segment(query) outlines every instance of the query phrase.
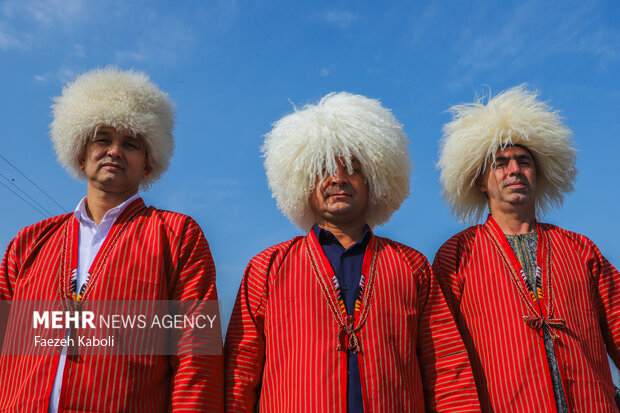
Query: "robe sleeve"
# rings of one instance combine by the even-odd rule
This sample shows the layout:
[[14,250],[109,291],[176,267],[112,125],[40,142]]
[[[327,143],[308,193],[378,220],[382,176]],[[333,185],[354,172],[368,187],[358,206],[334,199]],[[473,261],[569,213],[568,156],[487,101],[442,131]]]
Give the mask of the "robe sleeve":
[[4,342],[4,340],[8,323],[10,311],[10,301],[13,295],[13,287],[17,271],[17,263],[14,250],[15,240],[10,242],[0,265],[0,347]]
[[267,298],[267,282],[272,262],[271,255],[268,250],[255,257],[249,264],[243,277],[228,328],[225,343],[225,403],[227,412],[255,412],[259,401],[262,374],[265,358],[264,315]]
[[418,346],[417,351],[422,376],[425,397],[426,411],[433,412],[472,412],[480,410],[474,378],[467,352],[445,298],[429,264],[425,261],[420,274],[419,297]]
[[33,248],[64,223],[73,213],[63,215],[47,219],[21,229],[14,239],[9,243],[0,265],[0,300],[12,300],[18,275],[29,256],[33,252]]
[[17,267],[17,262],[15,252],[15,238],[9,244],[0,265],[0,300],[11,300],[13,293],[13,287],[18,270]]
[[[170,404],[170,410],[174,412],[192,411],[213,412],[223,412],[223,362],[220,326],[218,312],[216,325],[217,333],[208,335],[213,342],[211,348],[215,354],[211,355],[185,353],[177,356],[171,356],[170,360],[172,372]],[[190,218],[186,220],[174,272],[174,283],[171,299],[176,300],[189,300],[202,303],[209,302],[208,306],[217,312],[217,295],[215,279],[215,268],[208,244],[205,237],[197,223]],[[179,341],[183,342],[184,336]]]
[[620,369],[620,274],[616,268],[604,257],[594,243],[588,240],[590,244],[591,255],[587,261],[596,286],[595,290],[598,310],[602,334],[606,345],[607,350],[616,367]]
[[463,254],[459,246],[458,238],[453,237],[440,248],[435,257],[432,267],[434,275],[445,297],[447,304],[455,319],[458,320],[460,316],[460,305],[462,294],[462,286],[459,280],[458,273],[458,258]]

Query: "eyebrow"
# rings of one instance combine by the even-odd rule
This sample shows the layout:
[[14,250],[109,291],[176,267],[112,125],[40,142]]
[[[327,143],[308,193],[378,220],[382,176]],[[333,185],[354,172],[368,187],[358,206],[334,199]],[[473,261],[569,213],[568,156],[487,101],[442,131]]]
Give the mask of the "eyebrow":
[[[112,132],[101,130],[97,130],[94,136],[100,136],[98,135],[107,136],[111,136],[112,134]],[[128,134],[123,134],[122,138],[128,138],[134,141],[140,141],[142,140],[138,138]]]
[[519,160],[527,159],[528,160],[532,160],[531,156],[530,156],[526,154],[520,154],[522,155],[506,156],[498,156],[495,158],[496,162],[499,161],[503,161],[512,159]]

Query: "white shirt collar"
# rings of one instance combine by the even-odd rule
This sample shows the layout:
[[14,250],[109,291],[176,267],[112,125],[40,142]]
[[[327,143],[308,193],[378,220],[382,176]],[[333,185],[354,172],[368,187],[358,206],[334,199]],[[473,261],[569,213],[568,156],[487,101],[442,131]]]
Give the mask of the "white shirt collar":
[[[127,206],[140,197],[139,193],[136,193],[128,199],[121,204],[107,211],[102,219],[102,223],[110,220],[114,221],[124,210]],[[86,196],[78,204],[73,214],[80,224],[85,225],[91,225],[97,226],[94,221],[91,220],[86,210]]]

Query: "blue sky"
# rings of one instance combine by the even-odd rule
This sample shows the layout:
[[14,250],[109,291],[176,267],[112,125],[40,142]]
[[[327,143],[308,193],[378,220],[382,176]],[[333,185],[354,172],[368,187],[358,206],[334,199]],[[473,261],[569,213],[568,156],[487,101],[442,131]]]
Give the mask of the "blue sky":
[[85,193],[85,183],[73,179],[57,164],[48,133],[51,98],[60,94],[62,85],[84,71],[109,64],[145,71],[177,103],[176,148],[168,174],[143,196],[148,204],[189,214],[203,227],[216,261],[223,317],[227,322],[245,265],[257,252],[300,233],[277,209],[267,186],[259,148],[272,123],[298,106],[311,102],[332,91],[348,91],[380,99],[405,126],[414,163],[410,196],[390,222],[375,231],[417,248],[431,260],[443,241],[466,226],[457,223],[442,200],[436,165],[441,126],[451,118],[446,111],[450,105],[472,101],[479,94],[499,91],[526,82],[561,112],[576,138],[579,174],[575,192],[567,197],[562,209],[548,214],[543,220],[590,236],[617,268],[620,264],[618,205],[620,201],[618,180],[620,71],[620,4],[616,1],[469,1],[465,2],[355,1],[174,1],[3,0],[0,4],[0,117],[2,128],[0,154],[62,205],[61,209],[0,157],[0,183],[12,188],[19,187],[48,211],[38,212],[0,184],[0,246],[3,250],[19,229],[51,215],[72,210]]

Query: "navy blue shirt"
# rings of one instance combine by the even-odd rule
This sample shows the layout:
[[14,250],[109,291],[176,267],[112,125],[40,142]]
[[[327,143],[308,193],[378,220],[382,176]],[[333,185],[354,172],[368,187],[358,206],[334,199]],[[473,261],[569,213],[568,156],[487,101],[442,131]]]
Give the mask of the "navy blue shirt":
[[[312,229],[318,240],[340,284],[341,291],[347,314],[354,315],[356,297],[361,276],[364,256],[371,234],[370,228],[366,225],[361,239],[346,250],[332,233],[315,224]],[[353,351],[348,350],[347,403],[349,413],[363,413],[363,402],[358,357]]]

